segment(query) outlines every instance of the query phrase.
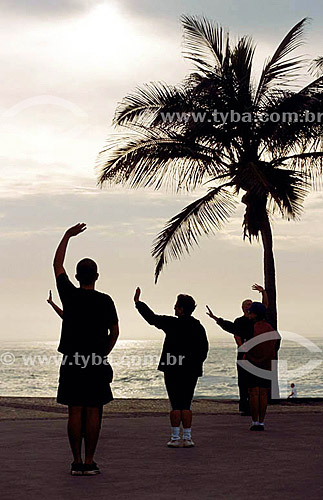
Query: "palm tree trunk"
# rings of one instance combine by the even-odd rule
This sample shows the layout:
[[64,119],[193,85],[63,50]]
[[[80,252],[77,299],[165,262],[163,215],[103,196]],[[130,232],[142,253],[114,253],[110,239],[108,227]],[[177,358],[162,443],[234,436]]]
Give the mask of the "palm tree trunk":
[[[261,233],[264,251],[264,267],[265,287],[268,297],[268,310],[267,314],[268,320],[272,327],[276,330],[277,328],[277,311],[276,288],[276,280],[275,265],[273,249],[273,244],[272,231],[267,212],[266,211],[263,222]],[[279,393],[278,370],[278,365],[276,364],[273,368],[275,377],[272,380],[269,401],[272,403],[280,399]],[[280,341],[277,347],[276,360],[278,360],[278,350],[280,345]]]
[[274,329],[277,329],[277,313],[276,290],[276,277],[274,256],[273,249],[273,244],[272,231],[267,212],[264,217],[263,226],[262,224],[261,234],[264,251],[264,268],[265,288],[267,292],[269,305],[268,308],[268,320],[271,325]]

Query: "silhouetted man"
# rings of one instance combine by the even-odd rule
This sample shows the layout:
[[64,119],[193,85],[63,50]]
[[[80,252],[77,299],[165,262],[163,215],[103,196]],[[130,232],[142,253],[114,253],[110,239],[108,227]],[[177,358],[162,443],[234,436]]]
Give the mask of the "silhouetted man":
[[[113,399],[110,384],[113,376],[112,369],[107,360],[107,356],[113,348],[119,335],[117,312],[110,296],[95,290],[95,283],[99,276],[96,263],[90,259],[82,259],[77,265],[75,278],[81,283],[79,288],[75,287],[69,279],[63,266],[67,246],[70,238],[81,233],[87,228],[83,222],[74,226],[66,231],[57,249],[53,263],[58,292],[63,306],[63,319],[61,335],[58,351],[64,355],[62,361],[57,398],[58,403],[68,405],[69,412],[68,425],[68,435],[71,448],[74,458],[71,468],[71,475],[93,475],[99,473],[99,468],[93,459],[100,431],[100,414],[102,414],[102,406]],[[82,422],[84,426],[85,459],[83,464],[81,455],[82,439]]]
[[134,298],[135,306],[139,312],[148,323],[164,331],[165,339],[158,369],[164,373],[165,384],[171,406],[170,417],[172,432],[168,447],[177,448],[181,445],[180,432],[181,422],[183,427],[183,446],[187,448],[195,446],[191,436],[192,413],[191,404],[198,379],[202,374],[203,363],[207,356],[208,348],[208,342],[205,330],[199,321],[191,316],[196,306],[194,299],[188,295],[178,295],[174,309],[176,317],[156,315],[147,305],[139,300],[141,292],[137,287]]

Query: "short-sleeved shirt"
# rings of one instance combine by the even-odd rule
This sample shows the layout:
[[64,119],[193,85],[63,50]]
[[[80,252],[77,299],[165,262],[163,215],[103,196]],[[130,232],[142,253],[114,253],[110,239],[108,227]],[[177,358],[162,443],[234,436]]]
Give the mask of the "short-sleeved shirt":
[[56,277],[57,288],[63,307],[63,318],[61,336],[58,351],[64,354],[73,354],[77,352],[81,354],[88,354],[95,353],[102,356],[107,355],[108,343],[108,335],[112,325],[118,324],[118,317],[114,303],[110,296],[95,290],[86,289],[75,287],[69,279],[65,272]]
[[263,369],[267,370],[271,370],[271,362],[276,359],[277,347],[277,343],[280,339],[278,332],[274,330],[272,326],[264,320],[254,323],[254,337],[256,337],[263,334],[272,332],[274,337],[275,338],[265,339],[260,343],[249,349],[246,355],[246,359],[252,362],[256,366]]
[[208,349],[208,342],[205,329],[197,319],[191,316],[184,315],[179,317],[160,315],[155,314],[145,303],[140,301],[136,303],[136,307],[139,312],[148,323],[164,331],[166,335],[158,367],[159,370],[165,373],[186,373],[191,375],[202,376],[203,372],[203,363],[207,357]]

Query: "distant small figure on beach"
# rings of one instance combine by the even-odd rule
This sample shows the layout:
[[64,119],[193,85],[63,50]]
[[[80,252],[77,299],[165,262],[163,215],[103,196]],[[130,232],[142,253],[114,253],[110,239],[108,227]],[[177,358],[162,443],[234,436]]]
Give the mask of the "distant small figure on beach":
[[177,448],[181,446],[180,428],[181,422],[183,427],[183,447],[188,448],[195,446],[191,435],[192,417],[191,404],[198,379],[203,374],[202,370],[208,351],[208,342],[205,330],[199,321],[191,316],[196,306],[194,299],[188,295],[179,294],[174,307],[175,316],[156,315],[144,302],[140,301],[141,290],[137,287],[134,297],[135,305],[138,311],[148,323],[162,330],[166,333],[158,369],[164,373],[165,384],[171,406],[170,416],[171,428],[171,438],[167,445],[172,448]]
[[[71,468],[71,475],[94,475],[100,472],[98,467],[93,459],[100,431],[103,406],[113,399],[110,386],[113,376],[113,371],[107,360],[107,356],[113,348],[119,335],[118,318],[114,303],[110,296],[95,290],[95,283],[99,276],[96,263],[92,259],[86,258],[77,263],[75,278],[79,281],[80,287],[75,287],[69,279],[63,266],[68,243],[70,239],[86,230],[86,225],[79,223],[66,231],[56,251],[53,264],[58,292],[63,306],[63,310],[54,303],[50,292],[48,302],[63,320],[60,340],[58,351],[63,354],[58,387],[57,402],[68,406],[69,413],[68,424],[68,436],[74,459]],[[81,453],[83,436],[85,447],[85,459],[83,464]]]
[[291,392],[288,396],[288,398],[297,398],[297,391],[296,387],[294,383],[291,383]]
[[[252,340],[261,335],[267,333],[270,335],[250,348],[247,344],[239,349],[243,351],[244,346],[246,351],[240,364],[245,364],[245,360],[249,362],[257,369],[265,370],[269,373],[272,369],[272,362],[276,359],[277,345],[280,340],[280,336],[265,319],[266,313],[266,307],[261,302],[253,302],[248,311],[249,317],[253,324],[254,331]],[[247,383],[249,392],[250,408],[252,419],[250,431],[264,431],[264,423],[268,401],[268,394],[273,380],[251,372],[249,368],[247,372]]]
[[[207,307],[207,315],[214,319],[221,328],[227,332],[233,334],[238,348],[237,353],[237,366],[239,395],[239,410],[242,416],[250,416],[249,396],[248,385],[247,386],[248,375],[243,368],[239,365],[238,361],[243,359],[243,353],[239,351],[239,347],[253,337],[254,329],[253,324],[250,320],[248,312],[253,302],[251,299],[244,299],[241,305],[243,316],[237,318],[232,322],[221,318],[214,315],[208,305]],[[253,284],[252,289],[262,294],[262,302],[267,309],[268,306],[268,299],[266,291],[261,285]]]

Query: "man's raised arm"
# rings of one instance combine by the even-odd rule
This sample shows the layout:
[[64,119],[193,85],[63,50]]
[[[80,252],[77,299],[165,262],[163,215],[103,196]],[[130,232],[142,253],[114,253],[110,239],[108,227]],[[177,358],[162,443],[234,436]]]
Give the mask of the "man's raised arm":
[[210,317],[215,320],[218,325],[225,331],[234,335],[237,333],[236,330],[235,324],[232,322],[219,317],[215,316],[209,307],[209,306],[206,305],[207,310],[206,314]]
[[141,315],[149,324],[157,327],[158,328],[163,330],[165,326],[167,326],[168,320],[169,322],[169,317],[155,314],[145,303],[139,300],[140,299],[141,291],[139,287],[138,287],[135,292],[134,298],[135,306]]
[[70,228],[66,231],[57,248],[54,259],[53,264],[55,276],[56,277],[65,272],[65,270],[63,266],[68,242],[70,238],[77,235],[86,230],[86,223],[79,223],[74,226]]

